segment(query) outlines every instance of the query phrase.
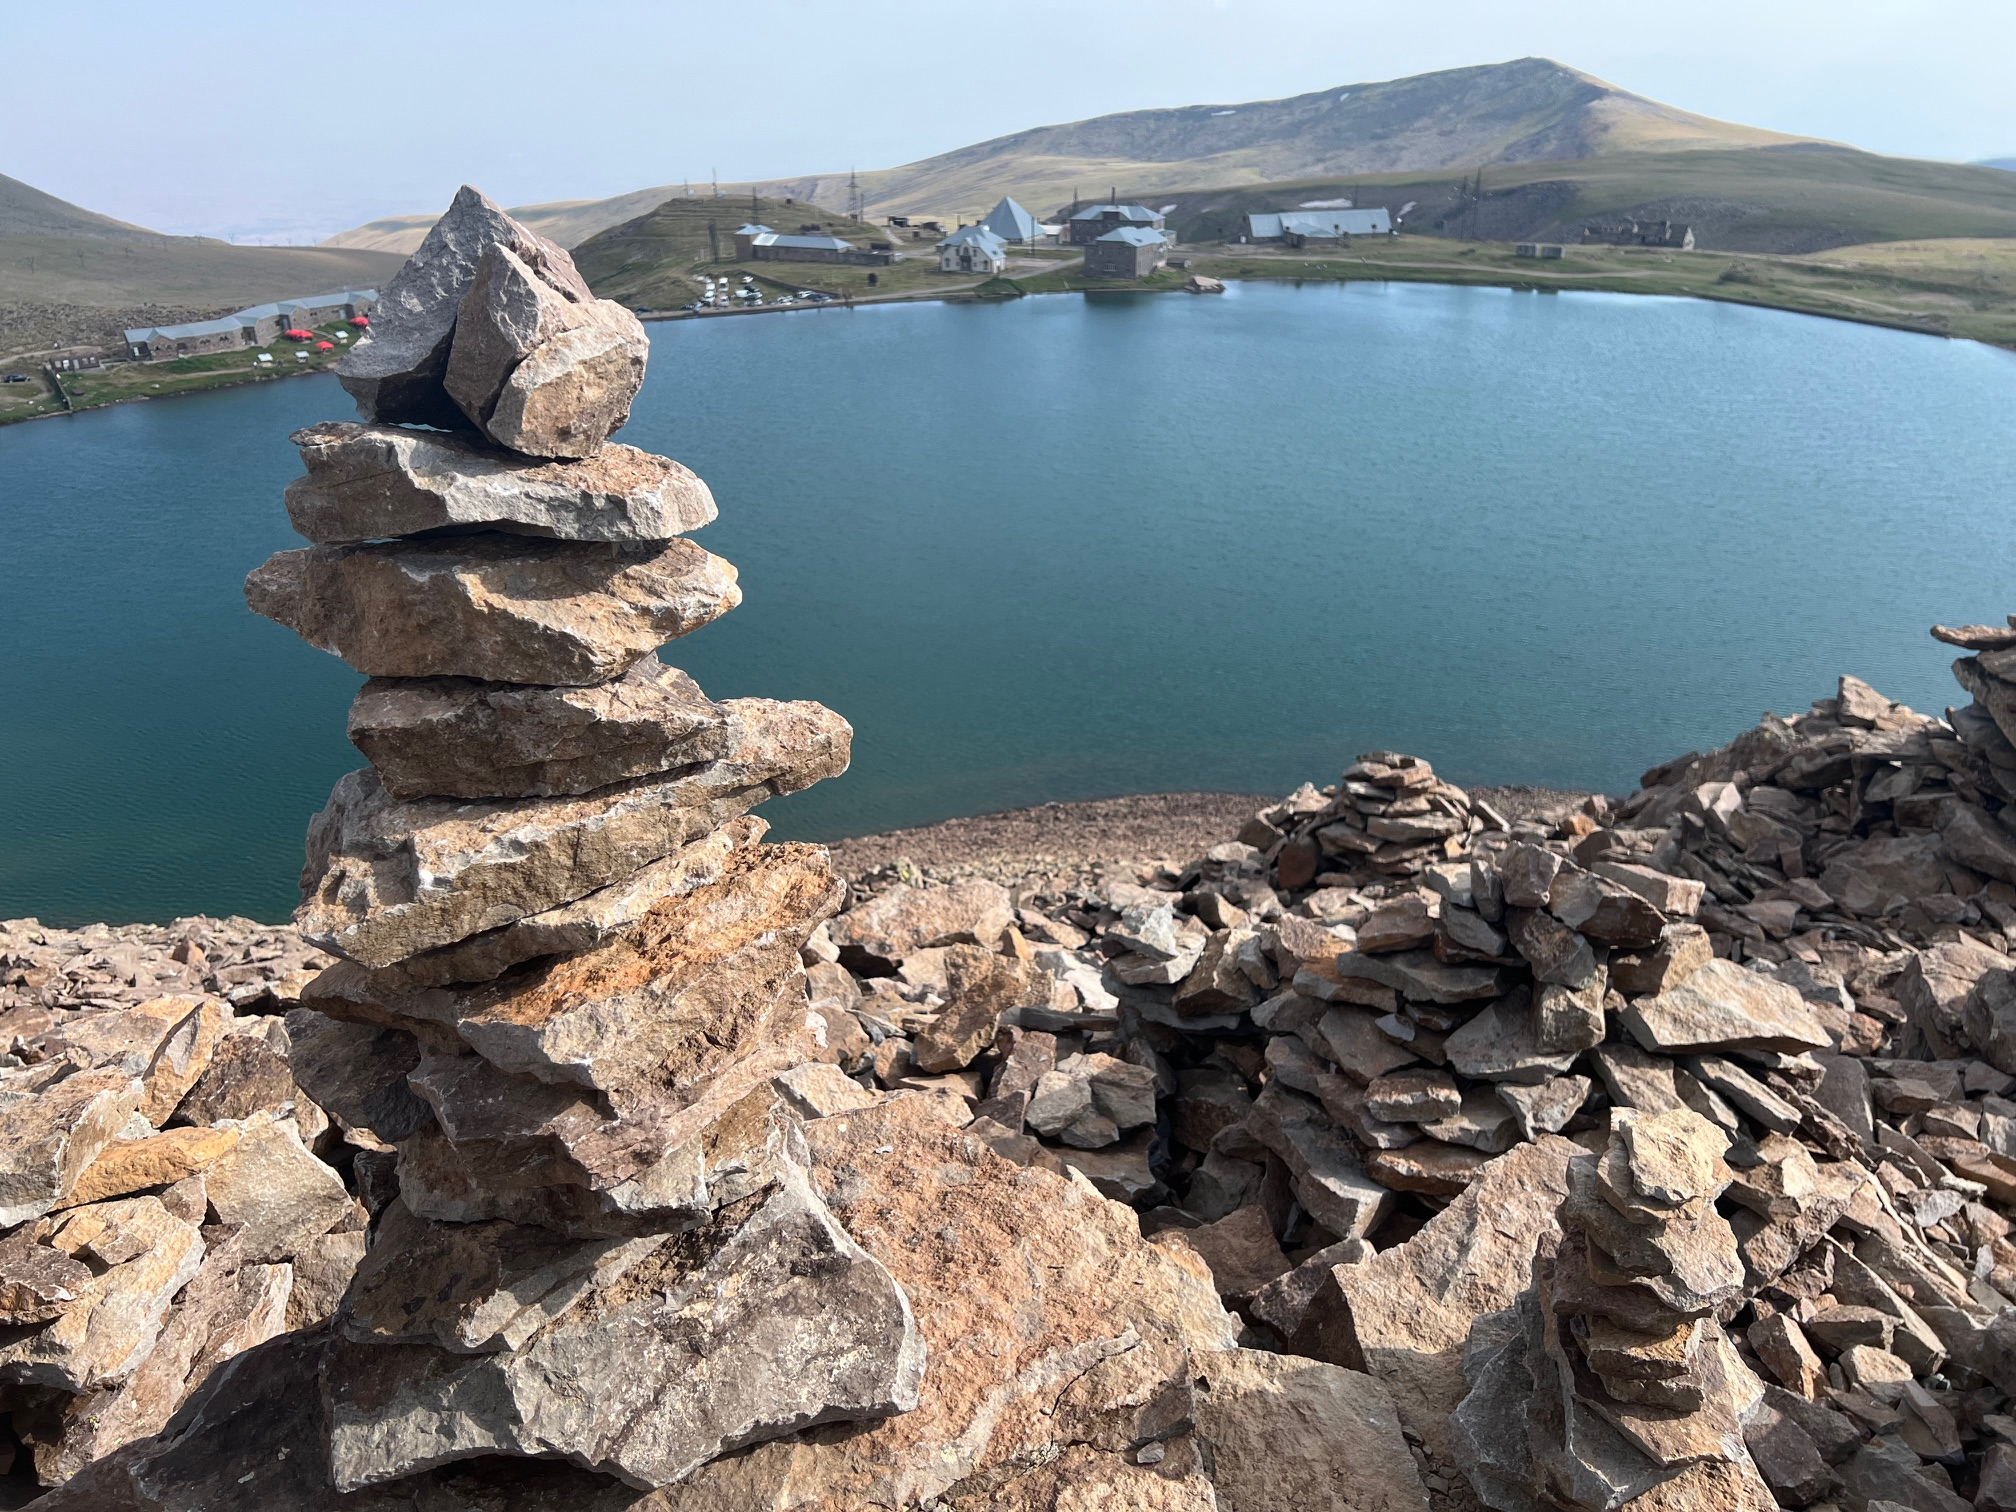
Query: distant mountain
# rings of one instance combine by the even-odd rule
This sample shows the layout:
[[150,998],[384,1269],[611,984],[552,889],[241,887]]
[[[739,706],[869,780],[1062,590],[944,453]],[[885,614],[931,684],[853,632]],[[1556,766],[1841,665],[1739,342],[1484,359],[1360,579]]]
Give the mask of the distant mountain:
[[155,237],[159,234],[82,208],[5,175],[0,175],[0,235],[51,235],[101,237],[122,240]]
[[2005,157],[1980,160],[1973,166],[1988,167],[2011,171],[2016,171],[2016,157]]
[[67,344],[116,345],[121,326],[201,317],[272,299],[377,285],[395,274],[403,259],[370,250],[237,246],[213,238],[168,236],[86,210],[11,178],[0,176],[0,337],[11,351],[44,350]]
[[[1103,198],[1111,187],[1133,198],[1189,187],[1259,183],[1323,176],[1420,171],[1639,152],[1789,145],[1813,141],[1711,119],[1640,97],[1550,60],[1531,58],[1374,83],[1354,84],[1281,100],[1136,111],[1019,132],[899,167],[858,175],[869,213],[920,212],[976,218],[1005,193],[1045,212],[1077,195]],[[513,209],[528,225],[569,246],[643,213],[678,191],[663,185],[606,200],[564,202]],[[324,245],[409,251],[420,242],[433,215],[385,219],[329,239]],[[848,202],[848,175],[828,174],[723,187],[838,207]]]

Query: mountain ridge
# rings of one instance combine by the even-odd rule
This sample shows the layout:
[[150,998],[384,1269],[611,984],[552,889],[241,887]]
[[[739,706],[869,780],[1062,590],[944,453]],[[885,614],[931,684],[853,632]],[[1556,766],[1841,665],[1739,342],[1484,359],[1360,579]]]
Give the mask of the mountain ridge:
[[[1399,172],[1595,156],[1606,152],[1837,144],[1712,119],[1643,97],[1546,58],[1527,58],[1374,82],[1349,84],[1274,100],[1160,107],[1033,127],[898,166],[857,175],[867,213],[979,214],[1005,193],[1044,211],[1081,193],[1102,197],[1111,186],[1136,197],[1207,184],[1259,183],[1339,174]],[[679,191],[668,184],[599,200],[550,202],[511,210],[527,225],[569,247],[644,213]],[[728,192],[808,200],[830,209],[846,204],[851,175],[831,172],[724,186]],[[411,252],[433,221],[432,214],[384,218],[327,239],[322,245]]]

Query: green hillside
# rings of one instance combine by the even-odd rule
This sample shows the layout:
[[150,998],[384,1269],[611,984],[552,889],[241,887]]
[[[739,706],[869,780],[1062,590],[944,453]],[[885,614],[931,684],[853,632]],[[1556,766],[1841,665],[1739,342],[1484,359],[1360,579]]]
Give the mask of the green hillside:
[[1494,241],[1575,239],[1586,222],[1627,216],[1684,221],[1694,226],[1698,246],[1731,251],[1805,253],[1859,243],[1953,237],[2016,238],[2016,175],[1990,168],[1895,158],[1819,147],[1616,154],[1576,161],[1498,165],[1483,169],[1481,195],[1468,171],[1311,178],[1170,194],[1170,222],[1186,242],[1236,240],[1249,212],[1291,209],[1307,201],[1340,199],[1389,208],[1410,233]]
[[864,247],[872,240],[888,240],[897,233],[795,200],[752,198],[746,194],[732,198],[669,198],[645,214],[597,234],[572,249],[576,266],[598,295],[640,308],[677,309],[699,296],[701,271],[711,268],[734,268],[780,286],[795,281],[808,287],[829,288],[838,274],[852,275],[848,282],[861,282],[865,270],[818,264],[734,264],[733,232],[752,218],[780,233],[834,235]]
[[400,255],[313,247],[249,247],[203,238],[145,235],[128,239],[92,234],[0,234],[0,352],[43,350],[66,344],[117,345],[123,326],[200,318],[261,302],[343,288],[373,287],[389,280],[405,260]]

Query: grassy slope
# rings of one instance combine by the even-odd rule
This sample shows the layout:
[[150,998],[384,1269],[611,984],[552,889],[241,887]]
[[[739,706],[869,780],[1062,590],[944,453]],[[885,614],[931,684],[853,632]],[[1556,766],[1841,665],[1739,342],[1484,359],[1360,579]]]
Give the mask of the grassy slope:
[[[735,263],[732,233],[753,214],[747,195],[736,198],[670,198],[643,215],[594,236],[573,249],[576,264],[598,295],[642,308],[675,309],[699,296],[701,272],[731,270],[738,276],[749,273],[774,290],[805,288],[839,293],[864,291],[867,272],[879,272],[878,283],[898,287],[913,281],[921,263],[932,259],[910,258],[890,268],[876,270],[819,263]],[[760,199],[755,202],[754,218],[778,231],[792,234],[816,222],[821,233],[838,236],[865,247],[870,240],[891,240],[891,231],[800,203]],[[715,224],[722,260],[710,262],[709,221]],[[929,242],[905,243],[904,248],[927,251]]]
[[5,175],[0,175],[0,235],[25,234],[98,236],[119,239],[155,237],[159,234],[82,208]]
[[1953,240],[1851,247],[1807,257],[1569,246],[1563,259],[1544,262],[1517,257],[1510,243],[1471,243],[1405,235],[1365,240],[1327,252],[1228,247],[1195,255],[1193,268],[1219,277],[1368,281],[1422,281],[1552,290],[1569,289],[1687,296],[1780,309],[2016,346],[2016,242]]
[[151,302],[196,306],[238,306],[350,287],[371,287],[390,278],[404,258],[386,253],[312,247],[247,247],[201,238],[158,237],[128,241],[72,236],[0,235],[0,303],[27,301],[112,306]]
[[[1581,161],[1502,165],[1484,170],[1484,196],[1476,205],[1475,234],[1483,239],[1572,239],[1584,221],[1636,212],[1690,220],[1702,245],[1735,250],[1809,252],[1832,246],[1895,239],[2016,236],[2016,175],[1980,167],[1891,158],[1843,150],[1783,149],[1618,154]],[[1312,179],[1262,186],[1239,185],[1177,196],[1172,222],[1186,240],[1216,240],[1237,234],[1247,212],[1285,208],[1307,200],[1340,197],[1394,209],[1416,202],[1405,223],[1410,231],[1469,237],[1474,222],[1462,189],[1468,173],[1458,172]]]

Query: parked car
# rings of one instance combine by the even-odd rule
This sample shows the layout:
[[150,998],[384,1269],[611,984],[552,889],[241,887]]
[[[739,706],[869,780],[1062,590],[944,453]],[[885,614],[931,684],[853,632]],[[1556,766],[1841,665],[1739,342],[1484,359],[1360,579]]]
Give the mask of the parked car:
[[0,377],[0,381],[9,384],[17,384],[29,382],[28,376],[20,373],[8,373]]

